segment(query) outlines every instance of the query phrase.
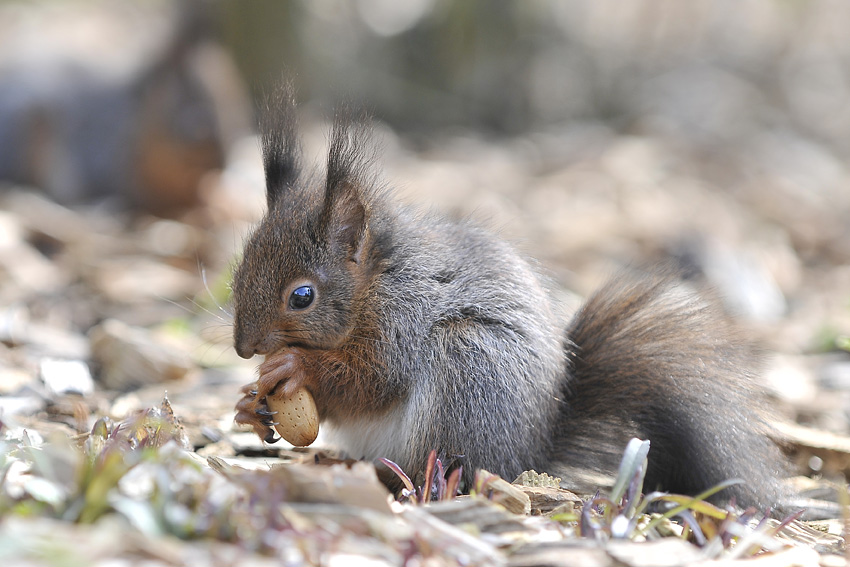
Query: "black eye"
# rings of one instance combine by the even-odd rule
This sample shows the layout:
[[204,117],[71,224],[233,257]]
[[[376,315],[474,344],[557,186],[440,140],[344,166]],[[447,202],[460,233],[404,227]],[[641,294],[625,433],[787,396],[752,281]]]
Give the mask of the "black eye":
[[302,286],[295,289],[290,296],[288,302],[290,308],[297,310],[305,309],[313,302],[314,296],[314,289],[310,286]]

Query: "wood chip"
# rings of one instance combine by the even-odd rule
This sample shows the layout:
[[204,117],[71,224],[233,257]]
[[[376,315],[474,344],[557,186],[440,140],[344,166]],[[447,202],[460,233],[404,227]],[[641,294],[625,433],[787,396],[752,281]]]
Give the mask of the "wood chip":
[[482,470],[481,473],[485,475],[492,475],[493,478],[486,483],[485,494],[493,501],[501,505],[511,512],[517,514],[529,515],[531,512],[531,505],[529,497],[520,488],[489,472]]
[[575,494],[564,489],[548,487],[518,486],[516,487],[526,494],[530,502],[530,513],[533,515],[547,515],[557,510],[558,513],[572,512],[576,509],[580,509],[583,504],[582,500]]
[[390,513],[389,501],[390,495],[385,486],[379,482],[373,465],[363,462],[358,462],[350,467],[344,465],[322,466],[291,464],[271,466],[272,473],[282,478],[287,487],[287,500],[295,502],[322,503],[341,504]]

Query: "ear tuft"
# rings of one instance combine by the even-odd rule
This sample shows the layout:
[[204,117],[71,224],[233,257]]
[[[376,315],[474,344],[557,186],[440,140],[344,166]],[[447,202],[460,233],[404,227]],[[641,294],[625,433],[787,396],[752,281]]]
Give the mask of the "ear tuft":
[[264,93],[261,100],[260,119],[260,131],[262,143],[262,151],[267,193],[267,202],[270,210],[282,194],[297,181],[300,170],[300,160],[301,148],[297,138],[297,128],[295,90],[292,82],[285,80]]
[[326,190],[332,192],[337,185],[354,180],[365,181],[370,166],[375,160],[375,149],[372,143],[371,134],[370,117],[365,113],[355,115],[349,106],[344,105],[339,108],[335,114],[328,155],[327,170]]
[[345,250],[356,261],[362,246],[368,219],[368,205],[366,189],[367,171],[372,160],[369,123],[367,115],[360,115],[355,118],[347,108],[342,108],[335,117],[328,156],[325,199],[322,215],[322,221],[331,244]]

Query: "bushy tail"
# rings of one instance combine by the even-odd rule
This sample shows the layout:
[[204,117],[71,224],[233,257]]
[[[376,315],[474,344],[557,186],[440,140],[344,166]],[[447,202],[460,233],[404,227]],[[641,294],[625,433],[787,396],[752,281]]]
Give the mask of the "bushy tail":
[[648,276],[621,275],[595,294],[575,317],[569,332],[568,354],[572,373],[555,449],[555,461],[569,468],[585,467],[605,473],[615,471],[625,444],[632,436],[651,440],[645,490],[661,489],[684,494],[695,494],[733,477],[746,482],[722,491],[715,499],[722,502],[734,497],[739,505],[766,508],[783,502],[782,478],[786,476],[786,459],[767,435],[761,396],[753,381],[753,353],[737,337],[735,328],[717,308],[671,274]]

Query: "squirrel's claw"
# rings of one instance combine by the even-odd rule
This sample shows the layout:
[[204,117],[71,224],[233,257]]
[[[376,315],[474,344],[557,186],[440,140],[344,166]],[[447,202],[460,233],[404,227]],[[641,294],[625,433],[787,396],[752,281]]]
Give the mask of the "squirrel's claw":
[[235,407],[237,412],[234,419],[238,423],[251,426],[256,434],[266,443],[274,443],[278,441],[272,428],[276,423],[272,417],[278,412],[271,412],[265,402],[265,397],[258,397],[258,387],[257,383],[252,383],[242,387],[241,391],[244,395],[237,403]]
[[255,433],[262,439],[267,442],[274,442],[269,440],[270,438],[274,439],[274,430],[271,428],[272,424],[259,419],[253,412],[247,411],[238,411],[235,417],[235,421],[238,423],[251,426]]

